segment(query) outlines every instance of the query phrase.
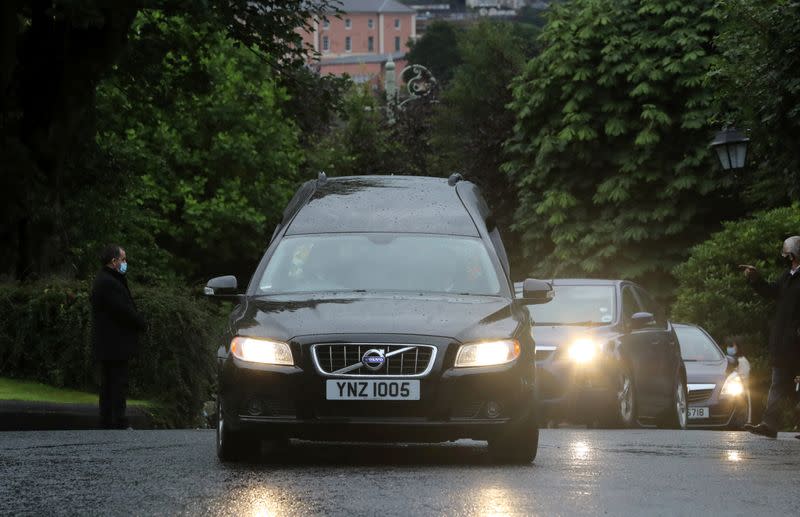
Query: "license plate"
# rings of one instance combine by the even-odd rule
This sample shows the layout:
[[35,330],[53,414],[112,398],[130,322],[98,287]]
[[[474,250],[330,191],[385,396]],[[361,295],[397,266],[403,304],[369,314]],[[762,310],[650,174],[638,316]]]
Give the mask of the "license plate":
[[699,419],[710,418],[710,413],[708,407],[688,407],[688,415],[689,419]]
[[326,381],[326,400],[420,400],[420,380],[354,380],[332,379]]

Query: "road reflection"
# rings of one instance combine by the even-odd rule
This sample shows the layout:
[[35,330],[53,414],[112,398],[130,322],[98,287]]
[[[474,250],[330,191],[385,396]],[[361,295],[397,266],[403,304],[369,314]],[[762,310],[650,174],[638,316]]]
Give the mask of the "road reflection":
[[583,461],[589,459],[591,452],[591,448],[587,442],[583,441],[578,441],[571,444],[572,455],[573,459]]
[[503,488],[497,487],[479,489],[474,508],[472,513],[483,516],[500,516],[517,515],[521,513],[515,506],[515,495]]
[[740,452],[741,451],[733,450],[728,450],[725,455],[727,460],[731,462],[737,463],[741,461],[742,461],[743,458]]

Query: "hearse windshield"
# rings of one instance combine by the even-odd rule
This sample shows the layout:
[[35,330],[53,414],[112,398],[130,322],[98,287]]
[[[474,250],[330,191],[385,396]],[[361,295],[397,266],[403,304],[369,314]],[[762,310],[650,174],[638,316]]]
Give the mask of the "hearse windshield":
[[285,237],[272,255],[258,283],[258,295],[322,292],[345,292],[404,291],[420,293],[446,293],[476,295],[500,295],[501,284],[498,272],[481,240],[477,238],[433,235],[375,233],[352,234],[301,235]]

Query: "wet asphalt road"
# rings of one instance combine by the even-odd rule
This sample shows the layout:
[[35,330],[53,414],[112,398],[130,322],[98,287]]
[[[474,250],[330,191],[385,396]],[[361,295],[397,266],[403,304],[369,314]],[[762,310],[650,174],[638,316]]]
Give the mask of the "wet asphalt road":
[[600,431],[577,429],[542,430],[539,456],[532,466],[497,466],[490,464],[482,443],[466,441],[442,445],[354,445],[293,442],[290,455],[279,460],[222,466],[214,456],[214,431],[111,431],[0,433],[0,515],[149,515],[154,514],[227,515],[322,514],[371,515],[447,514],[598,515],[797,515],[800,511],[800,440],[785,432],[773,441],[738,432],[636,430],[632,431]]

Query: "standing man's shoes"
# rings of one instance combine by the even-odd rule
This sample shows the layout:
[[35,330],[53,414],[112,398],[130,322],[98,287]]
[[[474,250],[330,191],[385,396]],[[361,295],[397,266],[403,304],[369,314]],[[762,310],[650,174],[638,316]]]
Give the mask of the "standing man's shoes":
[[744,423],[743,429],[747,431],[752,433],[753,431],[756,427],[756,425],[751,423],[746,423],[745,425]]
[[764,423],[761,423],[756,426],[745,426],[746,429],[753,434],[764,436],[770,438],[777,438],[777,431],[773,429]]

